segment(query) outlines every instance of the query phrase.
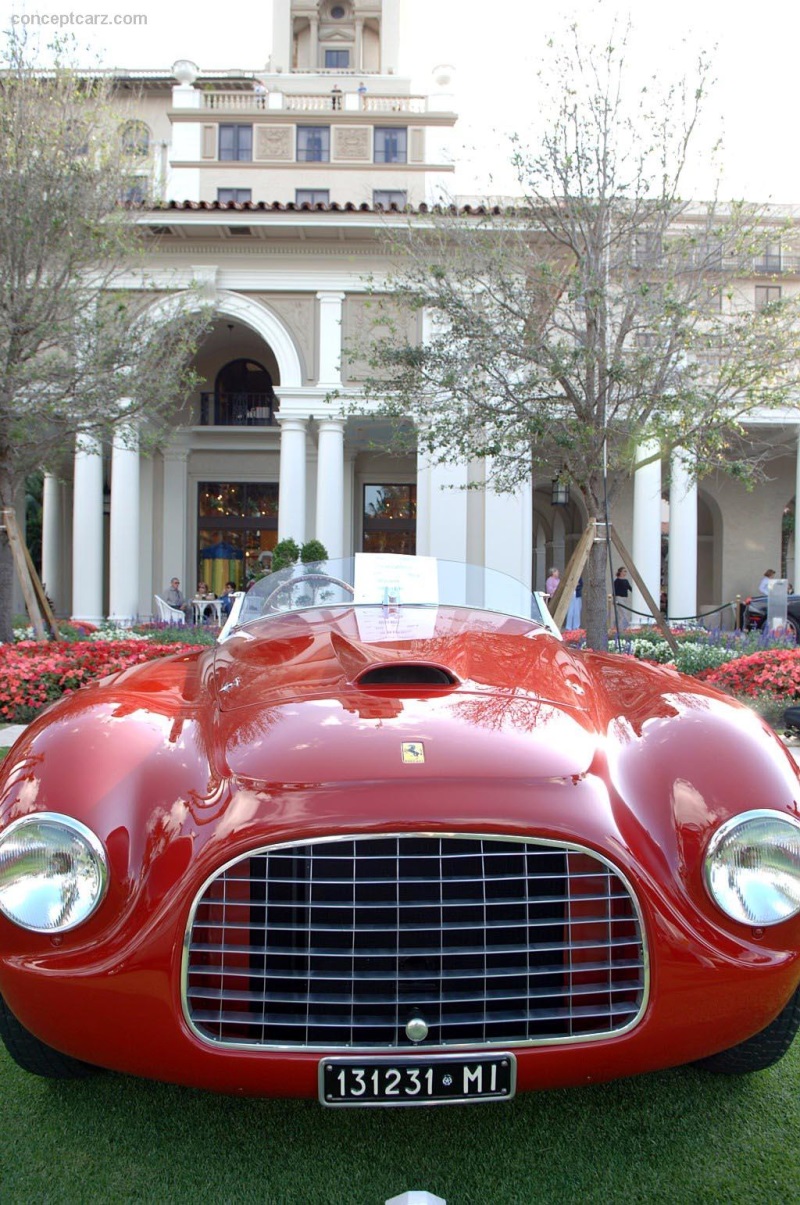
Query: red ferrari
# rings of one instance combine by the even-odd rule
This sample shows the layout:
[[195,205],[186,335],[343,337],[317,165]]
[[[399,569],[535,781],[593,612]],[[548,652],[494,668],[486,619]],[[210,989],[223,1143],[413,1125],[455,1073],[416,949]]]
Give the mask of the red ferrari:
[[33,1074],[62,1077],[106,1069],[230,1093],[317,1098],[328,1107],[405,1105],[507,1100],[517,1091],[582,1084],[693,1062],[716,1072],[746,1072],[769,1066],[784,1054],[800,1024],[800,786],[794,764],[773,734],[746,708],[671,669],[564,647],[536,596],[499,573],[424,558],[360,556],[268,576],[240,599],[216,648],[141,665],[74,693],[36,720],[4,761],[0,781],[0,1032],[13,1059]]

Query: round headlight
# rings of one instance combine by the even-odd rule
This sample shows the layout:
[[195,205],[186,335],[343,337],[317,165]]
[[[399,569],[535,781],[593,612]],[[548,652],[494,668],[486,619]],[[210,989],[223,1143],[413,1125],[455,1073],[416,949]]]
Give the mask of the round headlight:
[[710,841],[704,864],[705,881],[712,899],[732,919],[753,926],[770,926],[791,918],[800,913],[800,822],[791,817],[769,810],[755,810],[736,817],[723,824]]
[[61,932],[75,927],[91,916],[103,897],[107,881],[107,865],[104,850],[98,838],[84,825],[68,816],[52,813],[36,813],[13,822],[0,836],[0,912],[23,928],[42,933]]

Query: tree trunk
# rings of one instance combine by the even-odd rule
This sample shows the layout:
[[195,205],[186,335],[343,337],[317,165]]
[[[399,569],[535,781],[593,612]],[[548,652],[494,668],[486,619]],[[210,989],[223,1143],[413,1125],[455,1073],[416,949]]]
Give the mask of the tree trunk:
[[596,650],[605,651],[608,646],[608,620],[607,616],[606,573],[607,554],[605,543],[596,540],[590,549],[584,572],[584,579],[582,613],[583,625],[586,632],[586,643],[588,647]]
[[[12,643],[14,639],[13,624],[13,608],[15,571],[11,547],[6,530],[1,530],[0,535],[0,643]],[[0,509],[13,508],[15,497],[15,486],[13,474],[9,472],[9,461],[0,448]]]
[[7,535],[4,530],[0,535],[0,643],[12,643],[14,639],[13,620],[14,568],[12,553]]

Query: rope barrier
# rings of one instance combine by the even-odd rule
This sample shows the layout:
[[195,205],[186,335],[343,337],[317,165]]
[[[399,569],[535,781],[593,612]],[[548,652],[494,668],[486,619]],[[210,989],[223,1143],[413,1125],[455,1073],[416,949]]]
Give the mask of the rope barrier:
[[[734,609],[737,604],[732,601],[706,612],[688,616],[667,616],[667,623],[684,622],[704,619],[719,612],[727,611],[728,607]],[[640,616],[649,619],[653,619],[651,611],[645,612],[638,611],[622,603],[616,603],[619,608],[628,612],[632,615]]]

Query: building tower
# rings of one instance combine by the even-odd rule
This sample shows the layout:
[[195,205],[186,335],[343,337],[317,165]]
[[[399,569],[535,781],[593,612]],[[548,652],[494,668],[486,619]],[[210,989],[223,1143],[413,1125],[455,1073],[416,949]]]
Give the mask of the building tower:
[[443,200],[453,168],[446,141],[456,120],[448,90],[452,73],[446,68],[436,68],[431,95],[412,95],[410,80],[397,75],[399,40],[399,0],[275,0],[273,48],[266,70],[231,73],[225,78],[204,76],[194,65],[183,61],[174,66],[178,84],[173,90],[171,153],[166,199],[175,200],[388,206],[411,206]]

